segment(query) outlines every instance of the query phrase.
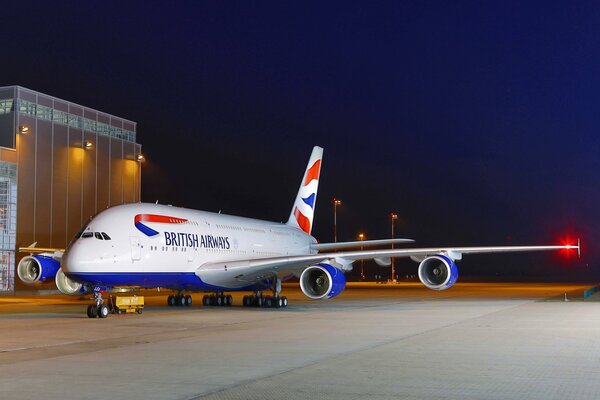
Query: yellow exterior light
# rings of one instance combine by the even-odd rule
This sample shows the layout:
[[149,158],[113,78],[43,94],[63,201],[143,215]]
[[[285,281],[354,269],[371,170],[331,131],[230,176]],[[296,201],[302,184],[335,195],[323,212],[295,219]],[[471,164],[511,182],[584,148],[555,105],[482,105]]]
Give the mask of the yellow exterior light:
[[90,141],[85,141],[84,143],[84,147],[87,151],[87,149],[91,149],[93,147],[93,143]]
[[18,127],[18,133],[25,134],[30,132],[30,127],[27,125],[23,124]]

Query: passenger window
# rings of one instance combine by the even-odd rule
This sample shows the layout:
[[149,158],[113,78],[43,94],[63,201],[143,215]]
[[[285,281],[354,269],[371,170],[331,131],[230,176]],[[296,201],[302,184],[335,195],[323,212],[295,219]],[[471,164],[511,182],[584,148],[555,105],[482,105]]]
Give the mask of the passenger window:
[[96,239],[103,240],[103,238],[100,232],[95,232],[94,235]]
[[105,232],[101,232],[102,236],[103,236],[104,240],[111,240],[111,239]]
[[93,233],[91,232],[85,232],[80,236],[83,238],[88,238],[93,237]]

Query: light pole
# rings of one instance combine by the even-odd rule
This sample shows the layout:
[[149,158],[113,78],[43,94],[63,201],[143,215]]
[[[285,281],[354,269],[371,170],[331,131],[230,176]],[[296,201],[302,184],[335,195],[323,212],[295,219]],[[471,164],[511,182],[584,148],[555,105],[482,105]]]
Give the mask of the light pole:
[[[395,222],[398,218],[398,215],[394,212],[393,211],[390,215],[391,221],[391,238],[394,239],[394,228]],[[394,261],[395,261],[394,257],[391,257],[391,282],[395,284],[395,274]],[[394,244],[392,242],[392,249],[394,248]]]
[[[361,258],[361,274],[360,276],[363,281],[365,280],[364,269],[364,259]],[[359,233],[358,237],[361,242],[363,241],[365,236],[363,233]],[[363,247],[361,244],[361,251],[363,251]]]
[[334,242],[337,242],[337,206],[341,205],[341,200],[334,198],[333,198],[334,218]]

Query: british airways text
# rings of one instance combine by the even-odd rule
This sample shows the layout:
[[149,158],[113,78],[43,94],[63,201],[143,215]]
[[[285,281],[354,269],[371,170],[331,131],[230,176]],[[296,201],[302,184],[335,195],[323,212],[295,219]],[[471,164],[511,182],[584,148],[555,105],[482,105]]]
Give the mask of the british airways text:
[[165,232],[165,245],[170,246],[192,247],[215,248],[226,249],[224,250],[230,249],[229,237],[206,235],[202,235],[177,232]]

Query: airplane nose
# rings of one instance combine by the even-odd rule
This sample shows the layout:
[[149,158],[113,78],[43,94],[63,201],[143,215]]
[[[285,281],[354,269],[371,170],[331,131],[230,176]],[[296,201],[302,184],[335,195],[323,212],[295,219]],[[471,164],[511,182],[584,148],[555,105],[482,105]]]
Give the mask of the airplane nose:
[[81,247],[78,243],[74,243],[68,248],[62,258],[61,263],[61,267],[64,273],[76,273],[80,271],[83,259],[81,257],[82,253],[81,251]]

